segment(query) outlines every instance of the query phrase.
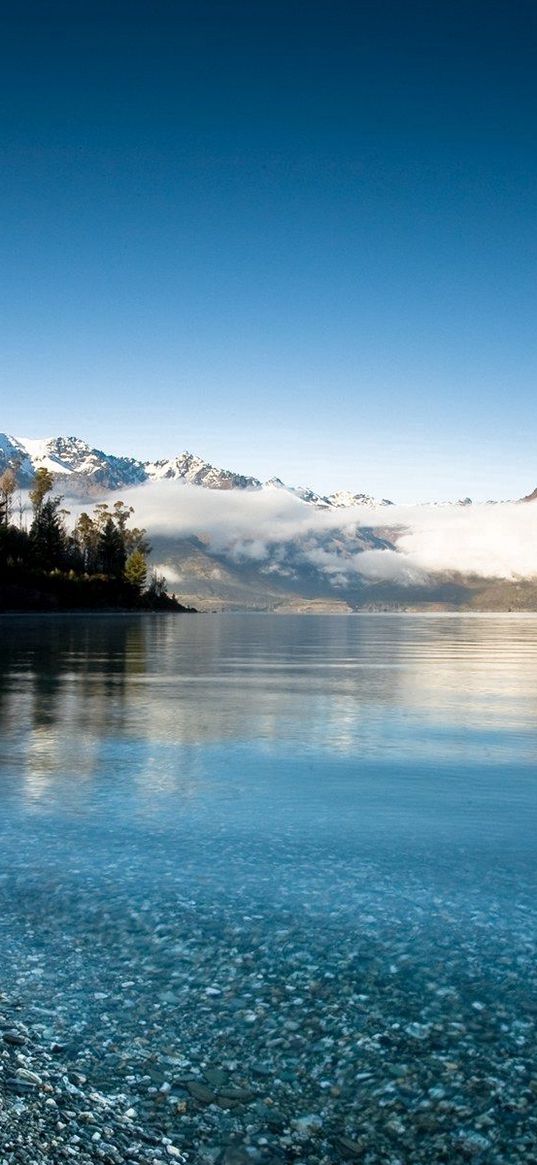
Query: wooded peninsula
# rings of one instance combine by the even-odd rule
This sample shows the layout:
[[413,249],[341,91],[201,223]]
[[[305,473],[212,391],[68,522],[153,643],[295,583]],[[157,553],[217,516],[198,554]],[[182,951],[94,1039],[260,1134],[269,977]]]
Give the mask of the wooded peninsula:
[[47,468],[38,468],[28,495],[32,509],[30,523],[25,526],[23,505],[18,506],[18,522],[15,518],[18,485],[15,471],[9,468],[0,475],[0,611],[180,611],[192,610],[167,593],[165,577],[147,567],[151,550],[146,531],[132,524],[134,509],[119,499],[110,507],[106,501],[96,504],[92,513],[81,512],[71,531],[67,525],[68,512],[63,505],[63,496],[54,493],[54,477]]

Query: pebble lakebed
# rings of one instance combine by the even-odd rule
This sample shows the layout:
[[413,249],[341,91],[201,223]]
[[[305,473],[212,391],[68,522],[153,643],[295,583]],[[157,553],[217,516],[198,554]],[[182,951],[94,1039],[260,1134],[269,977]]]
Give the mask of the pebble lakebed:
[[497,883],[475,893],[475,872],[431,889],[418,869],[395,880],[389,867],[279,842],[269,873],[255,847],[212,844],[202,853],[184,848],[180,874],[173,856],[162,862],[158,879],[134,871],[124,853],[103,861],[99,876],[73,859],[61,870],[50,860],[35,881],[28,874],[40,843],[36,839],[0,883],[2,974],[0,1005],[0,1164],[36,1165],[67,1160],[115,1165],[175,1161],[196,1165],[328,1165],[339,1162],[394,1165],[473,1162],[496,1164],[537,1161],[537,1064],[535,1056],[537,981],[535,908],[529,887],[507,903],[508,888]]

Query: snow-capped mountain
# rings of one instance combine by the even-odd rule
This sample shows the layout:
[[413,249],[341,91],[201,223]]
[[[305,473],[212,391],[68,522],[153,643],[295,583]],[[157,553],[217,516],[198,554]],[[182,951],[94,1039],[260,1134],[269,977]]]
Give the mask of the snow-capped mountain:
[[146,479],[153,480],[171,479],[180,480],[211,489],[256,489],[261,488],[262,483],[255,478],[216,468],[201,458],[189,452],[184,452],[175,458],[143,463],[143,469]]
[[537,570],[534,565],[537,491],[522,500],[531,504],[472,506],[468,497],[456,502],[401,508],[362,492],[339,491],[323,496],[304,486],[289,486],[276,476],[264,483],[253,477],[217,468],[190,452],[152,462],[106,454],[76,437],[59,437],[39,440],[0,435],[0,472],[12,466],[22,489],[30,484],[38,467],[45,467],[56,477],[56,490],[66,498],[73,523],[78,512],[113,490],[116,498],[130,487],[145,486],[131,494],[139,523],[147,528],[153,549],[152,563],[186,604],[200,609],[343,610],[379,609],[474,610],[537,610]]
[[39,439],[21,438],[0,434],[0,472],[9,467],[15,470],[20,485],[25,486],[29,484],[38,468],[46,468],[58,478],[78,476],[90,479],[96,485],[106,488],[119,488],[142,483],[147,477],[140,462],[132,458],[119,458],[90,447],[87,443],[76,437],[62,437]]
[[259,490],[265,488],[280,489],[291,493],[307,503],[322,508],[345,508],[358,505],[391,505],[385,499],[378,501],[366,494],[341,491],[323,497],[307,487],[292,487],[275,477],[264,483],[254,477],[215,467],[200,457],[186,451],[173,458],[144,462],[132,457],[118,457],[93,448],[78,437],[56,437],[41,439],[15,437],[0,433],[0,472],[9,467],[15,469],[20,486],[28,486],[39,467],[47,468],[58,479],[69,479],[69,490],[78,492],[86,486],[103,489],[119,489],[140,484],[146,481],[175,480],[214,490]]
[[354,494],[350,491],[338,491],[331,494],[325,499],[332,507],[339,508],[345,508],[357,506],[389,506],[394,504],[390,500],[386,499],[379,500],[363,493]]

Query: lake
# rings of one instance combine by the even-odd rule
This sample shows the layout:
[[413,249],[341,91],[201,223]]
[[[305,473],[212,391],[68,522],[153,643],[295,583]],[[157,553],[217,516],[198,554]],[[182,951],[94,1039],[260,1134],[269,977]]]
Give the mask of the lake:
[[0,1023],[5,1037],[0,1079],[4,1160],[161,1161],[329,1165],[341,1161],[414,1165],[418,1162],[526,1162],[537,1159],[536,987],[537,615],[423,615],[288,616],[222,615],[7,617],[0,620],[0,967]]

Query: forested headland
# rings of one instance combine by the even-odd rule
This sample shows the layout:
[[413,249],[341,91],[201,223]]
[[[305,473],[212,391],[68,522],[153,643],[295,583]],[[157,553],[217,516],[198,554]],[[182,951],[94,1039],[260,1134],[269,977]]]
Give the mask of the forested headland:
[[163,611],[189,610],[167,593],[165,578],[148,568],[148,556],[151,550],[146,531],[133,525],[134,509],[118,499],[112,506],[100,501],[91,513],[81,512],[71,530],[67,525],[68,511],[64,508],[62,495],[54,493],[54,478],[47,468],[39,468],[28,494],[31,511],[30,521],[25,523],[23,507],[16,504],[18,485],[15,471],[7,468],[0,476],[0,611],[138,610]]

